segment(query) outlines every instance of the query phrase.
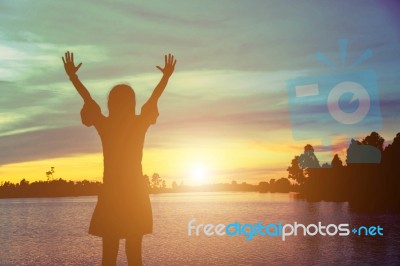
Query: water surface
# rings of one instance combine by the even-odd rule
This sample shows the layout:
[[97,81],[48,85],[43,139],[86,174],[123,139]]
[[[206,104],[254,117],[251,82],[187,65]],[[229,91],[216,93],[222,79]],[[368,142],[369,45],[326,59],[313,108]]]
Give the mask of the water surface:
[[[215,192],[211,193],[178,193],[151,195],[154,218],[154,233],[144,237],[143,248],[144,265],[313,265],[353,265],[357,264],[376,265],[400,265],[400,214],[376,214],[358,213],[350,210],[347,203],[320,202],[314,203],[296,200],[292,194],[243,192]],[[101,257],[101,239],[87,234],[88,226],[97,197],[75,197],[67,198],[0,199],[0,265],[100,265]],[[244,237],[188,236],[188,223],[193,217],[197,223],[227,224],[236,221],[243,223],[256,223],[261,220],[264,224],[277,222],[290,223],[297,222],[307,224],[320,222],[327,224],[349,223],[353,227],[363,225],[380,225],[384,227],[384,236],[368,237],[351,235],[347,237],[300,236],[287,238],[284,242],[280,237],[258,236],[247,242]],[[118,260],[119,265],[127,265],[122,240]]]

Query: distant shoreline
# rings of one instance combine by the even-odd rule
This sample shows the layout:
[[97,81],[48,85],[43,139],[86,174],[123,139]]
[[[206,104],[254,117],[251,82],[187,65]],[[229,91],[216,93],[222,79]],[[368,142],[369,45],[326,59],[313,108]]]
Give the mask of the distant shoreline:
[[[200,193],[221,193],[226,192],[241,193],[245,192],[246,193],[253,193],[272,194],[277,194],[275,193],[282,194],[289,194],[294,193],[298,194],[300,192],[269,192],[249,191],[182,191],[178,192],[174,191],[165,191],[167,192],[163,192],[149,193],[149,195],[154,195],[171,194]],[[35,197],[15,197],[1,198],[0,196],[0,200],[7,199],[41,199],[62,198],[69,198],[90,197],[95,197],[99,195],[75,195],[73,196],[47,196],[39,197],[41,196]]]
[[[24,179],[16,184],[9,182],[3,182],[0,188],[0,198],[41,198],[64,197],[89,196],[97,196],[102,187],[102,183],[97,181],[67,181],[62,179],[47,181],[38,181],[30,183]],[[172,188],[162,187],[154,187],[149,183],[149,194],[172,193],[205,192],[260,192],[258,193],[275,192],[287,193],[290,192],[298,192],[298,186],[290,184],[286,178],[286,182],[276,182],[276,184],[268,184],[265,182],[261,182],[257,185],[248,184],[244,182],[240,184],[234,181],[230,183],[211,184],[195,186],[176,185]]]

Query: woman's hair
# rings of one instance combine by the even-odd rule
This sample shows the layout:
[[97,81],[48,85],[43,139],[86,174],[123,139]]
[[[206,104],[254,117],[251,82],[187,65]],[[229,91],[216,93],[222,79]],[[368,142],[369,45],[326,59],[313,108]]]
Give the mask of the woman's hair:
[[108,98],[108,102],[109,116],[112,117],[124,117],[135,114],[135,109],[136,103],[134,90],[127,84],[118,84],[112,88],[109,94]]

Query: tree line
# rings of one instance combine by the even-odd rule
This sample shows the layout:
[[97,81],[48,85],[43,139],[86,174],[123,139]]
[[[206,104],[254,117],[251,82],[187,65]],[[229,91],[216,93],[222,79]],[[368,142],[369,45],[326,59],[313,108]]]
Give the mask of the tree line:
[[[18,198],[41,197],[58,197],[81,196],[93,196],[98,195],[103,182],[86,180],[80,181],[67,181],[61,178],[55,179],[55,168],[51,166],[51,170],[46,172],[47,180],[30,182],[23,178],[19,183],[13,183],[8,181],[0,183],[0,198]],[[183,181],[179,184],[173,180],[171,187],[167,187],[166,182],[158,173],[154,173],[151,177],[144,175],[145,181],[148,187],[150,193],[154,194],[158,193],[181,192],[211,192],[216,191],[243,191],[266,192],[285,192],[294,191],[297,186],[290,183],[287,178],[283,178],[276,180],[272,179],[268,182],[261,182],[257,185],[249,184],[245,182],[238,183],[236,180],[229,183],[206,184],[197,186],[191,186],[185,185]]]
[[296,182],[299,186],[299,191],[301,196],[309,200],[318,201],[322,200],[329,201],[348,201],[352,207],[359,209],[372,210],[400,210],[400,133],[397,133],[391,144],[384,147],[384,139],[378,132],[373,132],[360,141],[352,139],[347,150],[345,165],[337,154],[335,154],[330,164],[326,164],[320,165],[319,161],[315,155],[313,147],[309,144],[305,146],[303,154],[294,157],[288,169],[288,177]]

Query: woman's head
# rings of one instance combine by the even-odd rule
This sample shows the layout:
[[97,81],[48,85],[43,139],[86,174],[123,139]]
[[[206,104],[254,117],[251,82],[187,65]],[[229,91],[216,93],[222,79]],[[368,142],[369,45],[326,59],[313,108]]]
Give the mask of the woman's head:
[[118,84],[112,88],[109,94],[108,98],[108,102],[109,116],[112,117],[124,117],[135,114],[135,109],[136,103],[134,90],[128,85],[124,84]]

